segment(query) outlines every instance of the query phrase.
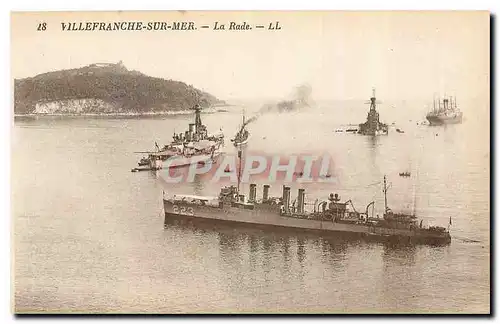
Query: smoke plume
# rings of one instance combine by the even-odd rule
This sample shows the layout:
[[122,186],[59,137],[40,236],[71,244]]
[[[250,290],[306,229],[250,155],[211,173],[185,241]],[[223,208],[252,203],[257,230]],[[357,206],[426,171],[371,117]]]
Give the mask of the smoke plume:
[[311,107],[314,103],[311,96],[312,92],[312,88],[307,84],[303,84],[295,88],[292,93],[289,100],[283,100],[276,103],[270,103],[266,104],[261,108],[260,112],[264,113],[267,112],[280,112],[278,113],[296,111],[305,108]]

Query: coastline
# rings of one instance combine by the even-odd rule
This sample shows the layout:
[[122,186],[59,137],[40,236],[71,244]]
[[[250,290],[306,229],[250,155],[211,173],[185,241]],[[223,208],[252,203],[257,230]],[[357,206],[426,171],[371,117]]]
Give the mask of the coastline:
[[[121,112],[113,113],[40,113],[18,114],[14,114],[14,118],[20,119],[25,118],[64,117],[80,118],[91,117],[117,117],[121,118],[154,117],[174,116],[183,115],[187,115],[194,114],[194,111],[190,110],[180,110],[178,111],[171,111],[149,112],[143,112],[139,113],[129,112],[125,113]],[[201,112],[203,114],[210,114],[228,112],[228,110],[224,109],[223,110],[221,105],[220,108],[216,109],[212,108],[206,109]]]

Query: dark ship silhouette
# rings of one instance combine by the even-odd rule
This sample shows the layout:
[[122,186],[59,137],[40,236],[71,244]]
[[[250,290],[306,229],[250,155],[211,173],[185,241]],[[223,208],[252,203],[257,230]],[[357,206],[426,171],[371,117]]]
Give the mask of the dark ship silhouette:
[[376,104],[381,102],[376,101],[375,89],[373,89],[372,96],[369,101],[370,109],[367,115],[367,120],[365,123],[359,124],[358,134],[365,135],[373,136],[380,135],[388,135],[388,125],[380,122],[380,118],[379,113],[376,109]]

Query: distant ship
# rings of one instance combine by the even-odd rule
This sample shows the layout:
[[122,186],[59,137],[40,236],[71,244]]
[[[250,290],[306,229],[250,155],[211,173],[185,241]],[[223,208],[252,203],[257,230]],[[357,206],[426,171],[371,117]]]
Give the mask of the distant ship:
[[[346,234],[384,241],[431,244],[448,244],[452,241],[448,230],[440,226],[423,227],[421,220],[419,225],[416,216],[392,212],[387,205],[387,183],[384,175],[385,210],[382,218],[369,216],[369,208],[374,202],[367,205],[365,213],[358,212],[350,200],[341,203],[338,194],[330,194],[329,200],[310,203],[305,203],[305,189],[298,189],[298,198],[291,203],[290,194],[290,187],[283,186],[282,197],[269,197],[269,185],[264,185],[262,199],[257,200],[256,191],[256,184],[250,184],[250,190],[248,200],[240,192],[240,183],[238,175],[238,187],[232,186],[223,187],[217,197],[212,197],[174,194],[167,196],[163,191],[163,203],[165,218],[165,226],[176,220],[222,223],[265,228],[271,230],[281,229],[316,232],[322,234]],[[314,211],[308,211],[304,208],[306,204],[314,205]]]
[[246,128],[246,125],[252,120],[245,121],[245,117],[243,114],[243,118],[241,126],[238,132],[235,136],[231,141],[233,142],[234,146],[238,146],[246,144],[248,142],[250,134]]
[[379,113],[376,109],[376,103],[380,103],[376,99],[375,93],[375,89],[373,89],[372,96],[369,101],[370,109],[367,115],[367,120],[365,123],[359,124],[358,134],[365,135],[373,136],[380,135],[388,135],[388,125],[380,122],[380,118]]
[[427,119],[430,125],[456,124],[462,122],[463,114],[457,106],[456,99],[454,100],[450,97],[449,99],[447,98],[442,99],[442,102],[439,98],[436,105],[436,99],[434,99],[433,104],[433,110],[426,115],[426,119]]

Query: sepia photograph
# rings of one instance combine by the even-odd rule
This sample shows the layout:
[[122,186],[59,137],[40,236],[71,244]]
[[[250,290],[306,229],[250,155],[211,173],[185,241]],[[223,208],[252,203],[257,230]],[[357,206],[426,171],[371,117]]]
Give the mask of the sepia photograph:
[[108,11],[10,12],[11,154],[11,310],[13,314],[445,314],[491,315],[490,118],[490,12],[484,11]]

